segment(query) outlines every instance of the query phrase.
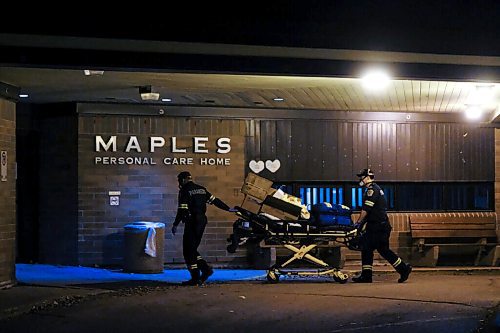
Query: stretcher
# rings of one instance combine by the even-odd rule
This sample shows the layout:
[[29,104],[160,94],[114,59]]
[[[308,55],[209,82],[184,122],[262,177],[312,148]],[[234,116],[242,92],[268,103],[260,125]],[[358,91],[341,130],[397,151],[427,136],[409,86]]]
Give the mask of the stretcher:
[[[241,207],[236,207],[238,219],[233,224],[233,233],[229,236],[227,250],[230,254],[236,252],[237,248],[249,242],[257,242],[264,247],[282,247],[292,252],[291,256],[281,263],[269,267],[266,275],[268,282],[277,283],[281,275],[288,276],[292,275],[305,276],[330,276],[335,282],[344,283],[348,281],[349,275],[340,271],[337,267],[333,267],[309,252],[319,247],[331,247],[343,244],[353,250],[359,250],[359,233],[354,225],[342,225],[318,226],[311,224],[310,220],[300,220],[295,221],[271,219],[260,214],[253,213]],[[304,260],[320,268],[314,269],[291,269],[287,268],[291,263],[299,260]]]

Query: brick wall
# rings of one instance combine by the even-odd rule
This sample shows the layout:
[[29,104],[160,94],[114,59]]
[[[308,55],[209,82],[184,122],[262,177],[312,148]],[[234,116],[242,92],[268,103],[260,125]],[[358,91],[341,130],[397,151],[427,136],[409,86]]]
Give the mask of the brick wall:
[[15,130],[16,126],[15,103],[0,99],[0,151],[7,151],[7,181],[0,181],[0,288],[12,285],[15,281],[15,252],[16,230],[16,181],[15,177],[16,149],[16,145]]
[[[242,196],[239,191],[244,180],[245,158],[245,126],[244,121],[150,116],[93,116],[81,115],[79,121],[78,158],[79,162],[78,179],[78,250],[79,264],[84,265],[100,264],[107,265],[121,265],[123,258],[123,225],[136,221],[147,221],[162,222],[166,223],[165,262],[170,264],[183,263],[182,252],[182,230],[174,237],[169,233],[176,213],[178,188],[176,176],[180,171],[187,170],[193,174],[195,182],[205,186],[208,190],[231,206],[241,204]],[[231,233],[235,215],[209,206],[207,214],[209,222],[200,247],[200,253],[214,264],[222,264],[239,265],[246,262],[246,254],[241,252],[231,255],[226,252],[226,238]],[[142,157],[156,165],[105,165],[101,163],[95,164],[95,157]],[[117,152],[95,152],[95,135],[100,135],[107,141],[111,135],[117,135]],[[227,154],[215,154],[215,139],[228,136],[231,140],[231,152]],[[206,145],[208,154],[193,153],[193,136],[202,136],[210,138]],[[193,166],[167,165],[162,162],[165,157],[193,157]],[[199,165],[199,158],[230,158],[230,166]],[[153,153],[149,152],[149,139],[152,135],[166,138],[166,145]],[[129,136],[136,136],[141,146],[142,153],[133,150],[129,153],[124,152]],[[171,154],[170,149],[171,136],[177,137],[177,148],[187,148],[187,154]],[[111,206],[109,191],[121,191],[119,206]]]
[[[494,184],[495,192],[495,211],[500,213],[500,129],[495,129],[495,186]],[[500,237],[500,227],[499,214],[497,214],[497,237]]]

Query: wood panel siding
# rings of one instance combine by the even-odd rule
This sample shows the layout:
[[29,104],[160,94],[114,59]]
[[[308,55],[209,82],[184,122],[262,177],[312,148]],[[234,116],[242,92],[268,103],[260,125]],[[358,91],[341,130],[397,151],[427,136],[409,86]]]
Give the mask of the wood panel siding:
[[[291,154],[292,148],[292,144],[291,121],[289,120],[282,121],[276,122],[276,133],[280,133],[280,135],[276,135],[276,158],[281,161],[291,161],[292,156]],[[278,169],[279,174],[278,174],[281,179],[291,179],[291,168],[285,167]]]
[[386,177],[391,178],[395,177],[396,173],[397,164],[396,151],[397,144],[396,131],[396,124],[390,123],[382,123],[382,148],[383,146],[382,155],[382,161],[385,161],[382,165],[382,174],[386,174]]
[[[266,170],[262,174],[274,180],[289,181],[352,181],[357,170],[367,167],[373,168],[378,180],[385,181],[494,181],[494,150],[493,129],[466,124],[436,123],[349,122],[308,120],[255,120],[252,124],[259,149],[248,149],[247,160],[269,160],[280,159],[281,169],[274,174]],[[261,139],[257,138],[259,128]]]

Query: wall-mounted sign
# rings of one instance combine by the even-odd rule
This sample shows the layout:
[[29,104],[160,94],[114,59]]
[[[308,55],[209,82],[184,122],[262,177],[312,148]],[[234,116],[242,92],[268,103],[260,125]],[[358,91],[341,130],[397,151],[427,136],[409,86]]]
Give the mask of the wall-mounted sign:
[[0,179],[2,182],[6,182],[7,180],[7,151],[1,151],[0,154]]
[[119,196],[110,196],[110,205],[113,206],[118,206],[119,204]]
[[[231,150],[231,139],[226,137],[218,138],[214,140],[215,147],[210,151],[207,145],[210,141],[209,137],[192,137],[192,142],[190,147],[179,147],[177,137],[166,138],[157,136],[149,137],[147,141],[141,142],[137,136],[122,137],[114,136],[105,139],[98,134],[95,138],[95,153],[119,153],[127,156],[105,155],[94,156],[94,164],[99,165],[154,165],[158,164],[171,165],[192,165],[196,164],[200,165],[215,166],[219,165],[226,166],[230,166],[230,158],[222,157],[195,157],[204,154],[214,153],[218,155],[228,154]],[[160,158],[137,156],[142,153],[154,153],[158,151],[163,151],[167,155],[176,154],[176,156],[164,156]],[[167,141],[170,142],[167,149]],[[196,154],[194,157],[188,154]]]
[[110,197],[110,205],[113,206],[119,206],[120,203],[120,199],[121,191],[109,191],[108,193]]

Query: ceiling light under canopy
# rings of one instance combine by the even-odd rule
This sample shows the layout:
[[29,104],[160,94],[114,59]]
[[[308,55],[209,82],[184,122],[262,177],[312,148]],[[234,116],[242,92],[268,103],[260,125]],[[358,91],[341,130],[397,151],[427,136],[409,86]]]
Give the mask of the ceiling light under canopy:
[[161,94],[152,91],[152,87],[149,85],[147,86],[143,86],[139,87],[139,92],[142,100],[148,100],[146,101],[152,100],[156,101],[159,99],[160,95]]
[[480,106],[476,105],[470,105],[466,107],[465,113],[467,118],[472,120],[476,120],[480,118],[482,116],[483,112],[482,108]]
[[362,78],[362,84],[364,88],[370,91],[379,91],[383,90],[387,87],[391,80],[388,74],[381,70],[374,70],[366,73]]

